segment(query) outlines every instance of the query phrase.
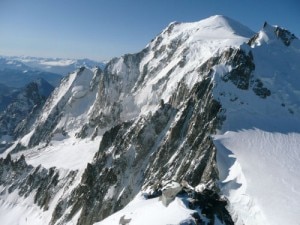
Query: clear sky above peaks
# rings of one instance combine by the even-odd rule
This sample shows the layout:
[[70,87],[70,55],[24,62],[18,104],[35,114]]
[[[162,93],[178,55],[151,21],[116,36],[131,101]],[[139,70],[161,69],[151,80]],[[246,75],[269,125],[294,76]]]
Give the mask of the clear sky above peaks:
[[171,21],[188,22],[198,21],[213,15],[225,15],[240,22],[256,32],[260,29],[265,21],[272,24],[281,26],[289,30],[297,36],[300,37],[300,0],[253,0],[249,1],[237,0],[210,0],[204,1],[196,0],[70,0],[0,0],[0,55],[22,55],[48,57],[79,58],[89,58],[99,60],[105,60],[128,53],[133,53],[142,50],[150,40],[162,31]]

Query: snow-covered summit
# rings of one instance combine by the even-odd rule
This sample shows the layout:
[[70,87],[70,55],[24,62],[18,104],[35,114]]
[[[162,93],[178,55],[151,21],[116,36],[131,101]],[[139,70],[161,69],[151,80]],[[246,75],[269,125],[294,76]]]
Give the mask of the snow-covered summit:
[[251,29],[232,19],[228,17],[221,15],[215,15],[197,22],[183,23],[172,22],[163,32],[170,32],[172,28],[176,32],[194,32],[197,37],[209,38],[216,39],[220,39],[233,38],[237,36],[246,37],[246,38],[250,37],[255,33]]
[[203,78],[195,68],[199,68],[210,58],[219,54],[226,49],[232,47],[238,47],[249,40],[250,37],[254,35],[253,31],[233,20],[223,16],[214,16],[207,19],[191,23],[172,23],[165,29],[150,43],[146,47],[142,52],[132,55],[126,55],[120,58],[115,59],[108,63],[105,69],[108,75],[108,79],[119,82],[108,82],[105,88],[106,92],[110,94],[110,99],[117,99],[121,100],[122,110],[122,117],[128,119],[140,114],[146,114],[155,108],[162,98],[166,103],[176,89],[179,82],[183,82],[190,88]]

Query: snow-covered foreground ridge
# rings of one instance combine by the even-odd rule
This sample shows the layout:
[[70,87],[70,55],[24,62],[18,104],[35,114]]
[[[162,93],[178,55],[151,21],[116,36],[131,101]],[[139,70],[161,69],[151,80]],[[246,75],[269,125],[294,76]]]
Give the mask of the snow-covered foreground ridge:
[[[111,60],[103,70],[82,68],[66,77],[48,100],[29,132],[3,153],[0,171],[1,197],[0,214],[2,219],[10,224],[60,224],[72,224],[89,225],[104,220],[98,224],[119,224],[121,218],[124,223],[136,224],[143,219],[144,210],[153,212],[156,216],[148,223],[173,224],[197,223],[210,224],[234,224],[256,225],[297,224],[299,216],[296,210],[300,207],[299,185],[296,172],[299,166],[300,106],[299,88],[300,84],[300,41],[287,30],[265,23],[261,31],[257,34],[232,19],[222,16],[214,16],[195,23],[172,23],[140,52]],[[165,209],[158,197],[165,189],[162,184],[171,179],[189,186]],[[169,215],[176,213],[177,217],[159,217],[160,210]],[[140,199],[141,192],[150,198]],[[136,196],[135,200],[121,211]],[[7,180],[11,175],[15,179]],[[10,212],[16,214],[13,219]]]

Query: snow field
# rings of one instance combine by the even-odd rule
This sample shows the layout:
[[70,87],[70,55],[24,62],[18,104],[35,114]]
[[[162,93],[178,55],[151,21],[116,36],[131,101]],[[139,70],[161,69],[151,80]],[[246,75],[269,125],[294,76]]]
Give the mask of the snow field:
[[[222,135],[217,135],[214,137],[218,148],[218,156],[219,168],[221,172],[221,184],[222,190],[231,203],[234,211],[241,217],[245,224],[254,225],[264,225],[268,224],[273,225],[288,224],[293,225],[297,225],[300,218],[299,210],[300,208],[300,179],[298,179],[300,168],[300,153],[299,149],[300,143],[300,133],[278,133],[255,129],[251,130],[244,130],[236,132],[227,132]],[[224,165],[224,158],[227,162],[231,160],[231,165]]]

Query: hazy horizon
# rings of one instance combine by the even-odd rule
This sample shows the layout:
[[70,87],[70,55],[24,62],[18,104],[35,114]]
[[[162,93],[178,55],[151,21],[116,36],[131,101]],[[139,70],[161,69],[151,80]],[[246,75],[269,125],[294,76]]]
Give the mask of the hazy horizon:
[[256,32],[260,29],[265,21],[273,25],[278,25],[287,29],[299,37],[300,31],[297,23],[300,19],[298,11],[300,4],[295,0],[291,0],[280,3],[271,1],[258,1],[238,2],[231,0],[224,2],[213,1],[201,2],[196,0],[184,1],[177,0],[153,1],[138,0],[106,1],[102,0],[78,1],[45,1],[29,0],[25,1],[19,0],[1,0],[0,5],[0,55],[66,58],[82,59],[87,58],[99,61],[107,60],[128,53],[134,53],[141,50],[172,21],[184,22],[194,22],[215,15],[224,15],[236,20]]

